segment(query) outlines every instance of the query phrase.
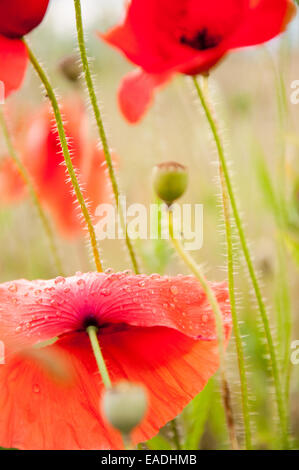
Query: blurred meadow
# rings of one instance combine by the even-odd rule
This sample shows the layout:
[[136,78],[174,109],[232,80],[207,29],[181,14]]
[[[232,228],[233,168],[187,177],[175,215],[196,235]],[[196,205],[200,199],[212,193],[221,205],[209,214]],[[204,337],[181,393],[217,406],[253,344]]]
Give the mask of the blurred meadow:
[[[291,309],[293,320],[292,340],[299,340],[299,106],[291,103],[291,83],[299,78],[298,21],[293,24],[289,33],[265,46],[233,53],[211,73],[210,85],[218,116],[250,245],[259,274],[276,341],[277,351],[283,349],[285,309]],[[225,235],[219,198],[220,194],[215,146],[189,78],[178,76],[156,96],[155,102],[142,122],[134,127],[126,123],[118,111],[116,93],[121,77],[132,68],[124,58],[96,38],[96,30],[104,31],[122,16],[122,2],[107,2],[98,10],[97,1],[83,0],[83,10],[86,3],[87,39],[98,93],[103,109],[110,145],[119,157],[119,182],[128,204],[139,203],[149,204],[155,201],[150,177],[153,165],[170,160],[185,164],[189,170],[189,188],[180,202],[201,203],[204,207],[204,241],[202,249],[193,253],[198,263],[203,265],[208,278],[215,281],[225,279]],[[250,407],[256,449],[275,448],[277,414],[267,362],[267,353],[250,281],[240,252],[236,259],[238,312],[246,355],[250,393]],[[30,202],[26,200],[16,205],[6,205],[0,201],[0,282],[21,278],[33,279],[54,277],[56,273],[42,227]],[[76,93],[86,96],[84,84],[70,84],[60,72],[59,64],[67,55],[77,54],[72,1],[58,0],[61,15],[56,16],[50,11],[43,25],[29,36],[30,43],[47,70],[60,98]],[[201,394],[187,408],[181,418],[182,446],[189,449],[227,449],[229,445],[216,375]],[[135,243],[144,272],[174,273],[188,272],[173,253],[168,242],[139,240]],[[84,239],[72,242],[65,240],[56,233],[59,249],[67,275],[94,268]],[[30,67],[23,89],[9,98],[7,105],[26,116],[26,109],[38,108],[41,102],[46,100],[38,80]],[[226,358],[237,427],[242,441],[242,420],[238,369],[234,341],[231,340]],[[122,241],[102,241],[101,249],[105,265],[117,271],[127,269],[130,263]],[[290,412],[294,448],[299,448],[299,365],[292,365]],[[171,445],[167,428],[147,446],[156,449],[167,449]],[[0,135],[0,154],[6,154],[5,143]],[[90,132],[96,137],[92,114],[90,112]]]

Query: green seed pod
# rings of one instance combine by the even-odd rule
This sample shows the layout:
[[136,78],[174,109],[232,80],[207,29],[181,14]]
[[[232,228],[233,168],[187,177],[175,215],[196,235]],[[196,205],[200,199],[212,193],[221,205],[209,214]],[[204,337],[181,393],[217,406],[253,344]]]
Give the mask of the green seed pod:
[[186,190],[188,182],[188,175],[186,167],[176,162],[166,162],[158,165],[154,167],[153,174],[153,183],[154,189],[157,194],[161,200],[165,202],[169,206],[171,206],[173,202],[182,196]]
[[105,391],[102,401],[102,407],[104,415],[109,423],[116,429],[125,435],[129,435],[132,431],[142,420],[145,414],[147,407],[147,395],[145,390],[142,386],[135,384],[123,381],[112,387],[112,388]]

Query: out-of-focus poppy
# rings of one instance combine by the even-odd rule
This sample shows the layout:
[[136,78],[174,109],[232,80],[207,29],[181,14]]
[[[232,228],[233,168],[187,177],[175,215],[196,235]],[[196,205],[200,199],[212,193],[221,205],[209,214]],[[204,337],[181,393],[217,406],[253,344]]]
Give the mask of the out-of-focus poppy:
[[208,2],[204,0],[132,0],[128,5],[125,22],[101,36],[106,42],[122,51],[129,60],[141,68],[130,74],[122,81],[119,92],[119,102],[121,110],[129,122],[137,122],[144,114],[151,103],[155,89],[169,80],[176,73],[195,75],[208,71],[231,50],[266,42],[284,31],[295,10],[295,6],[292,0],[213,0]]
[[[98,328],[98,337],[113,384],[123,379],[143,384],[148,389],[149,407],[147,415],[141,424],[133,433],[134,443],[146,440],[155,435],[160,428],[182,411],[189,401],[201,391],[219,366],[218,348],[214,315],[206,296],[197,280],[193,276],[162,277],[158,275],[133,275],[126,273],[79,273],[72,277],[45,281],[33,281],[19,280],[0,285],[0,335],[7,347],[6,364],[0,367],[0,442],[2,446],[26,449],[114,449],[122,447],[120,435],[102,419],[99,402],[104,388],[86,332],[87,327],[93,325]],[[225,283],[211,284],[222,310],[225,341],[227,345],[231,330],[231,320],[228,290]],[[60,358],[59,363],[68,365],[68,381],[54,380],[54,375],[44,364],[51,356]],[[42,349],[46,361],[22,352],[54,337],[58,337],[55,343]]]
[[[45,104],[42,108],[28,117],[25,123],[26,131],[22,130],[19,145],[19,152],[23,163],[30,175],[41,200],[51,213],[61,233],[68,238],[79,236],[84,226],[71,184],[68,180],[60,143],[57,130],[50,105]],[[106,169],[104,154],[98,147],[96,140],[90,139],[88,129],[88,119],[84,104],[76,95],[62,102],[61,107],[65,122],[65,128],[74,167],[78,173],[78,177],[93,217],[99,204],[110,202],[111,192],[110,184]],[[22,183],[12,161],[6,158],[0,164],[0,202],[14,202],[26,193],[21,188]]]

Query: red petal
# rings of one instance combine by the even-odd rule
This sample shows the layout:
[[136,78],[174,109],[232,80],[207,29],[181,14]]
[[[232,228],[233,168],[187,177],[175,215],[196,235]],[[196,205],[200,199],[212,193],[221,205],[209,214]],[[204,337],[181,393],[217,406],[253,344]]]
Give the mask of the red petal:
[[4,158],[1,158],[0,163],[0,202],[5,204],[17,202],[22,199],[25,195],[26,188],[25,187],[24,181],[21,176],[17,167],[12,159],[8,157]]
[[130,73],[122,79],[118,94],[119,106],[125,118],[131,123],[136,123],[142,118],[152,103],[156,89],[169,80],[170,80],[170,74],[165,75],[151,75],[139,69]]
[[[126,325],[146,327],[163,326],[177,330],[193,338],[203,338],[209,340],[216,338],[214,315],[199,282],[193,277],[141,276],[119,273],[108,275],[101,273],[87,273],[87,274],[47,281],[17,281],[0,285],[0,312],[2,316],[0,327],[0,337],[15,350],[70,332],[85,329],[87,322],[97,323],[103,332]],[[231,320],[227,286],[223,284],[211,284],[220,304],[223,315],[224,326],[227,331],[231,329]]]
[[[25,46],[22,41],[16,40],[8,39],[0,35],[0,80],[4,85],[5,97],[9,96],[15,90],[19,89],[24,79],[28,60],[27,51]],[[0,94],[1,92],[1,86],[0,88]],[[0,100],[1,102],[1,95]]]
[[243,21],[238,28],[227,41],[226,47],[231,48],[236,48],[248,46],[252,46],[260,44],[270,40],[284,31],[287,25],[291,20],[295,14],[296,8],[292,0],[255,0],[251,2],[252,5]]
[[225,0],[211,0],[207,2],[196,0],[192,0],[176,2],[172,0],[153,0],[149,2],[137,0],[132,0],[129,5],[124,23],[102,36],[104,40],[124,53],[129,60],[141,67],[148,73],[159,74],[181,72],[191,74],[201,73],[208,70],[218,62],[230,49],[263,43],[277,35],[283,30],[290,19],[295,8],[292,0]]
[[214,48],[201,50],[185,45],[181,39],[186,35],[196,36],[200,30],[207,31],[214,37],[224,37],[240,23],[247,2],[238,0],[227,0],[226,5],[220,0],[207,3],[196,0],[190,0],[186,2],[174,2],[170,0],[154,0],[150,2],[144,2],[136,0],[132,0],[127,11],[125,22],[101,37],[111,45],[122,51],[132,62],[141,67],[148,73],[159,74],[171,73],[183,71],[193,68],[192,62],[198,60],[200,64],[197,68],[207,71],[211,63],[215,64],[216,60],[222,57],[225,51]]
[[[96,210],[99,204],[111,203],[112,199],[112,190],[110,181],[107,175],[107,167],[103,150],[99,149],[96,141],[91,144],[91,157],[90,162],[87,162],[87,167],[85,170],[84,180],[86,181],[85,188],[85,195],[89,203],[89,207],[92,217],[95,217]],[[118,163],[118,156],[113,152],[111,156],[112,158],[115,169]]]
[[[24,449],[108,449],[121,448],[120,436],[101,418],[99,401],[103,389],[102,384],[87,336],[83,333],[68,336],[46,349],[56,356],[63,366],[68,364],[72,379],[64,382],[58,381],[51,370],[42,368],[43,363],[29,358],[14,358],[0,368],[0,441],[3,446]],[[134,328],[127,331],[101,336],[100,341],[113,383],[126,379],[143,384],[147,387],[149,395],[149,410],[145,419],[133,436],[136,443],[153,437],[164,424],[176,416],[196,394],[200,392],[218,367],[217,347],[215,342],[195,341],[173,330],[165,328]]]
[[27,34],[41,22],[48,8],[49,0],[8,0],[0,0],[0,34],[9,37],[21,37]]
[[[53,125],[53,118],[52,111],[47,105],[41,109],[31,121],[25,145],[25,152],[24,163],[35,183],[42,201],[50,211],[62,235],[68,238],[74,238],[82,235],[84,225],[73,190],[67,175],[56,126]],[[93,217],[96,208],[100,203],[107,202],[111,195],[111,190],[108,186],[108,178],[102,165],[104,160],[103,153],[97,149],[95,141],[90,141],[86,111],[82,100],[75,95],[63,102],[61,107],[65,123],[65,128],[74,167],[80,175],[78,178],[82,186],[86,199],[91,201],[90,208]]]

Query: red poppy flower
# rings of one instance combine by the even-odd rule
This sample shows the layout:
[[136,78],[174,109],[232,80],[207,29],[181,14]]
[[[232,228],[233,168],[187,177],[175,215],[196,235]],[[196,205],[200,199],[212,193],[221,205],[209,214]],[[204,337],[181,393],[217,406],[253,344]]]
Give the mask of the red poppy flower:
[[283,31],[293,15],[295,8],[293,0],[212,0],[208,2],[204,0],[132,0],[129,4],[125,21],[101,37],[110,44],[121,50],[129,60],[140,67],[139,71],[126,77],[120,86],[119,99],[121,110],[130,122],[136,122],[142,117],[152,100],[155,89],[163,83],[169,80],[174,73],[181,73],[195,75],[209,70],[231,50],[247,46],[252,46],[268,41]]
[[[206,297],[198,281],[191,276],[163,277],[156,275],[146,276],[142,275],[91,273],[83,274],[79,273],[72,277],[46,281],[31,281],[22,280],[0,285],[0,336],[7,346],[6,365],[0,366],[0,442],[1,446],[25,449],[121,449],[120,436],[101,418],[99,402],[103,386],[86,332],[86,326],[95,325],[100,329],[98,334],[104,357],[113,383],[124,379],[145,385],[149,395],[149,410],[143,422],[133,435],[134,443],[147,440],[157,433],[160,427],[173,418],[203,389],[209,379],[217,370],[219,362],[214,316]],[[231,320],[227,286],[223,284],[211,284],[222,310],[226,343],[231,333]],[[67,380],[62,381],[53,376],[53,367],[45,367],[46,360],[39,360],[36,351],[42,352],[44,357],[59,357],[59,364],[67,365]],[[55,343],[42,349],[27,349],[54,337],[58,338]]]
[[20,38],[31,31],[40,24],[48,8],[49,0],[8,0],[0,0],[0,81],[4,82],[5,90],[5,96],[8,96],[12,91],[16,90],[21,86],[25,73],[28,59],[26,48]]
[[[53,121],[52,108],[47,104],[26,120],[25,129],[18,133],[16,141],[19,145],[19,151],[24,165],[30,174],[40,198],[51,213],[62,235],[72,238],[82,234],[83,222],[80,217],[71,183],[67,181],[66,170],[56,127]],[[93,216],[99,203],[110,203],[111,193],[109,179],[106,173],[105,159],[103,151],[99,149],[95,140],[90,140],[88,130],[88,118],[83,102],[76,96],[64,101],[61,106],[65,121],[65,128],[74,167],[78,172],[78,177],[84,191],[85,196],[89,203],[90,211]],[[25,194],[20,190],[21,181],[15,169],[14,163],[4,160],[0,166],[0,201],[5,202],[9,201],[14,202]]]

